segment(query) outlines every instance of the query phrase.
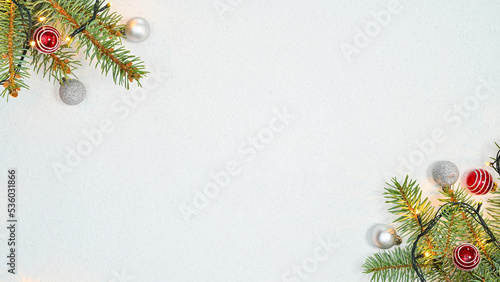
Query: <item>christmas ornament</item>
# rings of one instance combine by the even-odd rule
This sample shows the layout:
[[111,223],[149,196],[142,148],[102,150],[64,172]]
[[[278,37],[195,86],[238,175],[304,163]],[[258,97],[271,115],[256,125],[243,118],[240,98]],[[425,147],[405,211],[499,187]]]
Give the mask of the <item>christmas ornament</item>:
[[457,268],[463,271],[470,271],[477,267],[481,261],[481,257],[478,249],[474,245],[465,243],[456,247],[453,251],[453,262],[456,267]]
[[134,17],[127,22],[125,26],[125,32],[127,40],[131,41],[132,42],[141,42],[145,40],[149,37],[150,33],[150,26],[148,22],[143,18],[139,17]]
[[61,43],[61,36],[57,29],[51,26],[45,25],[47,26],[42,26],[36,29],[33,34],[33,40],[31,43],[36,49],[42,53],[46,54],[50,54],[55,52],[60,47]]
[[439,185],[443,187],[448,187],[454,184],[458,180],[459,176],[459,171],[457,166],[453,163],[449,161],[438,161],[434,166],[432,170],[432,176],[435,182]]
[[465,185],[471,193],[478,195],[482,195],[486,194],[492,190],[496,189],[496,183],[493,182],[493,178],[491,174],[487,171],[483,169],[476,169],[467,173],[465,180]]
[[377,224],[371,229],[370,234],[371,239],[374,245],[382,249],[388,249],[396,245],[400,245],[402,242],[401,238],[397,235],[396,230],[392,227],[385,224]]
[[84,85],[80,81],[73,79],[67,79],[69,80],[64,79],[59,90],[59,94],[61,99],[65,104],[70,105],[76,105],[81,103],[84,99],[86,95],[86,90]]
[[[4,86],[0,94],[0,98],[17,97],[22,89],[29,89],[28,80],[32,71],[40,72],[43,77],[49,80],[53,79],[59,82],[64,78],[72,75],[81,64],[80,59],[89,58],[101,71],[103,75],[110,75],[115,83],[123,86],[128,89],[133,82],[141,86],[140,80],[147,74],[143,61],[124,48],[121,39],[123,35],[120,23],[121,16],[111,10],[111,4],[101,0],[79,1],[46,1],[42,0],[24,1],[0,1],[0,27],[0,49],[3,50],[0,55],[0,85]],[[61,35],[58,31],[64,31],[63,39],[67,42],[62,49]],[[44,22],[50,22],[52,26],[45,25]],[[34,49],[29,51],[29,46]]]
[[[384,193],[385,202],[391,206],[387,209],[395,218],[394,223],[399,226],[398,231],[413,243],[379,252],[367,258],[363,266],[364,272],[371,275],[371,281],[417,281],[421,282],[432,281],[469,281],[477,276],[477,280],[500,281],[500,273],[496,267],[500,262],[500,242],[496,224],[500,216],[500,193],[491,193],[486,201],[488,208],[485,212],[482,200],[468,196],[469,191],[465,184],[468,175],[471,188],[475,182],[481,182],[482,187],[487,190],[495,184],[488,185],[490,178],[485,171],[476,170],[469,173],[464,173],[461,180],[464,185],[456,185],[439,189],[438,200],[444,203],[438,207],[433,207],[430,199],[424,196],[425,192],[418,184],[416,180],[411,179],[407,176],[403,181],[393,178],[391,182],[387,182]],[[481,256],[488,257],[488,262],[481,263]],[[500,151],[494,159],[496,164],[500,158]],[[469,244],[462,246],[463,243],[473,243],[476,247]],[[476,267],[482,263],[485,267]],[[484,212],[489,217],[482,217]],[[473,274],[467,272],[474,269]],[[456,266],[451,265],[452,261]]]

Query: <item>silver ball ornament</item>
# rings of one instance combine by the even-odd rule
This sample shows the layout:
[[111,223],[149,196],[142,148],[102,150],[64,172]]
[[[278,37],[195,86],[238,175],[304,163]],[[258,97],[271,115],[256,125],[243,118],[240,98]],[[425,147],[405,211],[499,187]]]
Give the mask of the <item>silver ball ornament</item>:
[[81,103],[85,98],[86,94],[86,90],[84,85],[79,81],[75,79],[64,79],[59,90],[59,95],[61,99],[65,104],[70,105],[77,105]]
[[432,171],[432,176],[435,182],[439,185],[443,187],[448,187],[454,184],[458,180],[459,176],[459,170],[457,166],[453,163],[449,161],[440,161],[434,164]]
[[150,26],[149,24],[144,18],[140,17],[134,17],[127,22],[125,26],[125,31],[126,39],[132,42],[141,42],[145,40],[149,37],[150,33]]
[[394,246],[394,245],[398,245],[402,243],[402,238],[397,235],[396,230],[392,227],[388,225],[384,224],[377,224],[371,229],[370,233],[370,237],[373,244],[377,247],[381,249],[388,249]]

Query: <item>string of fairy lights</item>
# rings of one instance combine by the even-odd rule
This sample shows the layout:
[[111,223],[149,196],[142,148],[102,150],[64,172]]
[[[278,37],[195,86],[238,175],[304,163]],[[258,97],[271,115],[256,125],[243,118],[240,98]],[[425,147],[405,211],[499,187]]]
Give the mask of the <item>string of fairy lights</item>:
[[[15,0],[11,0],[18,8],[22,21],[26,23],[24,31],[26,36],[26,45],[21,56],[20,61],[17,66],[16,73],[21,68],[22,62],[25,59],[29,46],[35,47],[36,41],[31,39],[33,26],[36,22],[32,21],[32,16],[29,10],[22,4]],[[80,33],[85,30],[88,25],[96,19],[98,14],[104,11],[112,6],[111,2],[103,6],[103,2],[96,0],[93,7],[93,15],[89,20],[73,31],[70,35],[66,37],[66,40],[69,44],[73,38]],[[41,22],[45,21],[46,18],[42,16],[37,19]],[[8,77],[3,80],[0,83],[1,84],[7,81],[10,78]]]
[[[25,58],[28,50],[31,34],[33,23],[32,19],[31,14],[27,8],[16,0],[12,0],[13,3],[18,7],[22,21],[27,21],[28,23],[26,26],[24,31],[26,35],[25,46],[20,61],[17,66],[16,72],[18,72],[22,65],[22,60],[23,62]],[[1,81],[0,80],[0,84],[2,84],[7,81],[8,81],[9,77],[8,77]]]
[[[493,162],[486,162],[486,165],[492,167],[500,176],[500,151],[499,150],[495,158],[492,158]],[[496,143],[494,144],[498,145],[497,146],[500,150],[500,146]]]
[[[116,21],[122,18],[114,13],[107,14],[106,12],[113,4],[107,0],[92,0],[81,4],[82,8],[77,9],[86,11],[84,20],[65,22],[70,28],[67,35],[62,33],[55,27],[48,23],[55,19],[45,14],[28,10],[30,6],[26,4],[22,4],[20,0],[13,0],[7,3],[10,11],[15,13],[19,18],[20,24],[19,31],[13,39],[11,34],[9,39],[19,42],[15,46],[15,51],[4,55],[4,65],[9,58],[8,73],[3,73],[0,78],[4,78],[0,83],[5,88],[0,95],[3,98],[8,91],[7,99],[11,97],[16,98],[23,88],[30,88],[22,81],[24,76],[28,76],[24,67],[28,52],[32,50],[42,54],[38,56],[34,53],[32,64],[43,64],[45,73],[49,72],[51,77],[60,82],[59,95],[63,103],[72,106],[79,104],[85,99],[86,91],[84,84],[77,79],[73,72],[80,63],[71,61],[67,52],[63,51],[56,53],[61,48],[68,48],[74,39],[77,39],[79,34],[84,32],[89,44],[86,52],[103,52],[115,65],[102,65],[103,72],[107,75],[112,73],[116,84],[124,85],[128,89],[130,83],[140,80],[148,73],[142,61],[138,57],[131,54],[129,50],[121,47],[115,51],[115,47],[122,44],[121,38],[133,43],[139,43],[144,41],[149,37],[151,30],[149,22],[141,17],[132,17],[123,26]],[[101,25],[90,30],[91,24],[97,21],[98,17]],[[104,41],[113,47],[106,48],[100,41]],[[56,7],[59,13],[65,13],[63,7]],[[102,33],[103,28],[108,30],[110,37]],[[57,4],[65,5],[67,1],[56,1]],[[96,49],[88,50],[92,44],[99,47]],[[69,78],[68,74],[73,74],[73,78]],[[62,27],[65,33],[67,31],[66,27]],[[97,36],[100,40],[94,40]],[[37,70],[41,70],[39,65]],[[121,61],[125,62],[122,66]]]
[[[16,0],[12,0],[13,3],[18,7],[22,21],[26,21],[28,22],[27,26],[25,27],[26,41],[27,43],[29,40],[29,38],[31,34],[32,26],[33,25],[32,20],[31,14],[27,8]],[[27,19],[25,20],[25,15]]]
[[93,8],[93,14],[91,18],[86,22],[78,28],[67,37],[66,36],[66,41],[69,42],[79,33],[81,33],[91,22],[95,20],[98,14],[111,7],[113,3],[108,3],[103,7],[101,7],[101,4],[99,0],[96,0],[96,1]]
[[[423,224],[420,212],[416,211],[417,220],[421,228],[421,231],[414,242],[412,248],[411,256],[412,262],[412,266],[421,282],[425,282],[426,280],[418,262],[418,260],[422,258],[429,259],[432,257],[432,252],[428,250],[421,254],[416,254],[419,240],[434,228],[443,216],[450,212],[454,207],[468,213],[477,223],[481,225],[490,239],[485,241],[485,244],[493,243],[495,247],[500,250],[500,244],[497,239],[480,214],[480,210],[483,203],[480,199],[475,207],[463,202],[453,202],[447,203],[441,206],[436,213],[435,217],[426,224]],[[495,158],[492,158],[493,162],[486,162],[486,165],[492,167],[500,176],[500,147],[497,143],[499,150]]]
[[489,228],[484,220],[480,214],[480,209],[483,201],[479,201],[478,205],[475,208],[468,204],[463,202],[453,202],[447,203],[441,206],[438,210],[435,217],[424,226],[422,222],[421,216],[419,212],[416,212],[417,219],[421,227],[421,231],[414,242],[412,248],[411,257],[412,255],[412,266],[421,282],[425,282],[426,280],[418,262],[418,259],[425,258],[430,259],[432,255],[432,252],[428,250],[422,254],[416,254],[418,243],[420,239],[433,229],[443,216],[447,213],[454,207],[466,212],[478,223],[482,226],[490,238],[490,239],[485,242],[486,244],[493,243],[500,251],[500,245],[493,233]]
[[[88,25],[96,19],[98,14],[104,11],[112,6],[112,2],[105,4],[107,5],[102,6],[103,3],[98,0],[96,0],[96,1],[93,7],[93,14],[91,18],[86,22],[76,29],[68,36],[66,37],[66,41],[69,42],[74,39],[75,36],[80,33],[84,31]],[[37,19],[41,22],[45,21],[46,18],[42,16]],[[30,43],[30,45],[34,47],[36,43],[33,39]]]

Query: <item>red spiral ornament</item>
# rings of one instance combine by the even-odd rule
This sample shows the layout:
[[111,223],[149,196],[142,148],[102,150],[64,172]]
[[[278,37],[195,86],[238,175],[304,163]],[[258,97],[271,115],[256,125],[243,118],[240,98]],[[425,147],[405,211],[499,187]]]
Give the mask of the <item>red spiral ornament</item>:
[[33,34],[33,39],[36,49],[45,54],[49,54],[53,53],[60,47],[61,43],[61,36],[58,30],[51,26],[45,25],[47,26],[42,26],[36,29]]
[[496,184],[493,182],[493,178],[491,174],[487,171],[483,169],[476,169],[469,172],[468,173],[465,178],[465,185],[471,193],[478,195],[482,195],[486,194],[495,188],[496,188]]
[[479,250],[472,244],[465,243],[456,247],[453,251],[453,262],[455,266],[459,269],[463,271],[470,271],[474,269],[480,264],[481,258]]

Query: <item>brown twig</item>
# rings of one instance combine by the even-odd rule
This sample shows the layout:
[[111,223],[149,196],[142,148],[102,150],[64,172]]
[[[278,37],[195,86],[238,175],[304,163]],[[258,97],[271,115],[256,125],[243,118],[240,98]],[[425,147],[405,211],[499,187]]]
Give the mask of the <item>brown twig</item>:
[[68,66],[69,60],[62,61],[62,60],[53,53],[50,54],[50,55],[54,62],[53,69],[54,71],[58,67],[64,72],[67,74],[71,74],[71,70]]
[[9,77],[7,81],[2,85],[6,88],[9,88],[10,95],[14,98],[18,96],[18,91],[21,89],[17,89],[15,82],[16,75],[14,59],[14,31],[15,33],[14,26],[16,6],[12,1],[10,4],[9,16],[10,15],[9,23],[8,42],[8,51],[7,55],[9,63]]

